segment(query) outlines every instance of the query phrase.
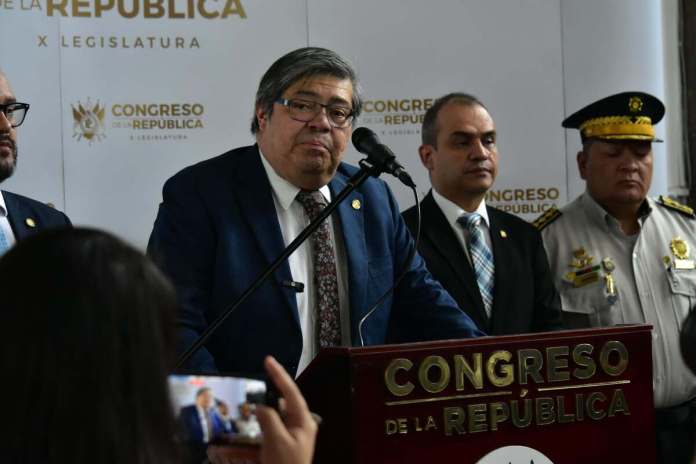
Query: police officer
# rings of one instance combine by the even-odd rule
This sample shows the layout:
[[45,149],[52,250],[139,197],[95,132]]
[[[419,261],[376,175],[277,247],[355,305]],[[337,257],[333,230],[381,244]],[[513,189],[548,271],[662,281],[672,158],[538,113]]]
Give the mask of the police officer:
[[691,405],[696,393],[696,377],[686,366],[680,353],[679,330],[696,299],[696,266],[693,251],[696,240],[696,217],[692,209],[665,197],[648,198],[653,168],[652,142],[656,141],[653,126],[664,116],[664,105],[654,96],[639,92],[625,92],[601,99],[576,112],[563,121],[563,127],[579,129],[583,148],[577,155],[577,165],[586,185],[586,191],[561,210],[552,209],[534,221],[541,231],[555,282],[561,296],[564,325],[568,328],[609,326],[629,323],[647,323],[653,326],[653,367],[658,463],[687,463],[693,455],[694,431]]

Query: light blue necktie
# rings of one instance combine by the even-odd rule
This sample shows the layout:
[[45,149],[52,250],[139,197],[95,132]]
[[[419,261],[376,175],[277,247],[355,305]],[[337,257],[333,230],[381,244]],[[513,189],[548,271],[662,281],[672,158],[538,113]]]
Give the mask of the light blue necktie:
[[490,318],[493,299],[494,281],[494,265],[492,253],[488,246],[483,234],[484,232],[480,225],[482,218],[479,214],[473,213],[460,216],[457,221],[469,231],[469,251],[473,267],[486,312]]
[[4,231],[1,227],[0,230],[0,256],[1,256],[10,248],[10,244],[9,241],[6,236]]

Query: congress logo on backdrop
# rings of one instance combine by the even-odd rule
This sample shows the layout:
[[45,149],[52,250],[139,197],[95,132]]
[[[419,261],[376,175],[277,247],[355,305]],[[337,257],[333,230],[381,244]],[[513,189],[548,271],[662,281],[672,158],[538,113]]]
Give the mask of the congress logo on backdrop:
[[101,141],[105,136],[106,128],[119,134],[127,134],[131,141],[152,141],[185,140],[191,133],[204,129],[205,106],[198,102],[119,102],[109,105],[98,102],[93,105],[88,97],[86,104],[79,102],[71,106],[74,121],[73,136],[78,141],[85,139],[91,144],[95,141]]
[[415,135],[420,134],[420,129],[425,113],[434,103],[435,98],[427,98],[410,97],[406,98],[378,99],[367,100],[364,102],[363,113],[359,119],[362,124],[370,125],[381,135]]
[[487,192],[485,198],[486,204],[516,215],[531,219],[544,212],[554,206],[559,207],[560,189],[558,186],[528,186],[525,188],[510,188],[496,189],[495,187]]
[[73,130],[73,137],[79,141],[84,138],[90,145],[95,141],[101,141],[105,136],[104,123],[105,111],[105,107],[97,101],[93,106],[89,97],[84,105],[78,101],[76,105],[71,105],[74,123]]

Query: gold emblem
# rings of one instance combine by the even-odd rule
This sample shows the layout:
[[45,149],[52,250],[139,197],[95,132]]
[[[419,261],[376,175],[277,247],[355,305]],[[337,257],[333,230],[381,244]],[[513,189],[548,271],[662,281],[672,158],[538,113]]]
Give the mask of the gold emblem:
[[637,96],[634,96],[629,99],[628,107],[630,112],[635,113],[641,111],[643,107],[643,102],[641,98]]
[[674,256],[674,269],[681,270],[690,270],[696,268],[696,264],[693,259],[689,259],[689,247],[685,240],[678,237],[676,237],[670,241],[670,247],[671,251]]
[[670,244],[670,248],[674,256],[678,259],[689,259],[689,246],[685,241],[678,237],[672,239]]
[[31,218],[26,218],[25,221],[25,223],[28,227],[33,228],[37,225],[36,224],[35,221]]
[[504,230],[500,230],[500,237],[503,238],[507,238],[507,236],[508,236],[506,231]]
[[585,249],[582,247],[572,251],[573,258],[569,266],[576,270],[569,272],[564,275],[564,280],[576,288],[578,288],[599,281],[600,275],[601,265],[592,265],[594,257],[588,255]]
[[358,210],[361,208],[361,204],[360,200],[357,199],[353,199],[351,203],[353,209]]
[[578,269],[582,269],[586,267],[591,265],[594,258],[588,255],[585,249],[581,247],[581,248],[573,251],[573,259],[571,262],[570,266]]
[[87,140],[90,145],[95,141],[101,141],[105,136],[105,126],[104,122],[105,112],[105,105],[101,105],[98,100],[94,106],[89,98],[85,104],[77,102],[77,107],[71,104],[74,121],[73,135],[78,141],[83,138]]

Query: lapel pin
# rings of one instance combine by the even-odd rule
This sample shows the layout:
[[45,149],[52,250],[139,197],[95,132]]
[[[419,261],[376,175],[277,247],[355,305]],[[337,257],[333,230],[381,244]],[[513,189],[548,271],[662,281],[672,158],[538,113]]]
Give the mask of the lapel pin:
[[360,200],[357,199],[353,199],[351,203],[353,209],[358,210],[361,208],[361,204]]
[[504,230],[500,230],[500,237],[503,238],[507,238],[507,236],[508,236],[506,231]]
[[25,223],[28,227],[33,228],[37,225],[36,224],[35,221],[31,218],[26,218],[25,221]]

